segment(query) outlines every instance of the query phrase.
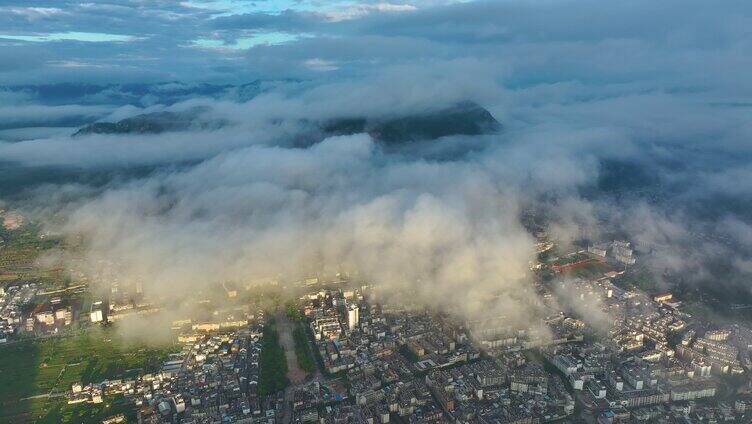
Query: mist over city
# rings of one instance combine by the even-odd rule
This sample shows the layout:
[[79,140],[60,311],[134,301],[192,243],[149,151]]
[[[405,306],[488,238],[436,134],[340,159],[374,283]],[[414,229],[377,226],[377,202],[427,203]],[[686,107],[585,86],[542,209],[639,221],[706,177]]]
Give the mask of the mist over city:
[[752,75],[752,6],[748,2],[537,0],[422,0],[387,2],[364,0],[10,1],[0,3],[0,422],[353,423],[638,423],[751,422],[752,399]]

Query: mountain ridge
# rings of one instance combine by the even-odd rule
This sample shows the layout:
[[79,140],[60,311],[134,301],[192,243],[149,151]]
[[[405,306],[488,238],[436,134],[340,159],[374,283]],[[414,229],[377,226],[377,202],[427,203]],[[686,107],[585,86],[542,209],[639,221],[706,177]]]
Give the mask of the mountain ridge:
[[[448,107],[426,112],[394,116],[386,118],[347,117],[331,119],[315,124],[324,137],[342,135],[350,135],[358,133],[368,133],[374,140],[386,144],[395,144],[425,140],[432,140],[447,136],[458,135],[481,135],[499,131],[503,127],[488,110],[473,102],[461,102]],[[141,114],[114,122],[97,122],[79,128],[72,136],[76,137],[92,134],[155,134],[193,130],[214,130],[229,125],[227,121],[205,118],[205,114],[210,111],[210,107],[202,106],[180,112],[164,111]]]

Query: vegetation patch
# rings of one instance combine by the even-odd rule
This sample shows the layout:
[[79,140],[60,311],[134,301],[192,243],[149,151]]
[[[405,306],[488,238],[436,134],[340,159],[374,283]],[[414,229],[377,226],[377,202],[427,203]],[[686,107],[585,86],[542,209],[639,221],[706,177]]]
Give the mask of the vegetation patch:
[[[177,351],[178,347],[174,345],[159,347],[129,344],[121,339],[110,328],[73,336],[58,337],[13,343],[0,348],[0,422],[26,422],[31,417],[37,420],[57,410],[61,414],[71,408],[66,404],[64,395],[73,383],[80,382],[84,384],[101,382],[106,379],[112,379],[132,377],[140,371],[146,373],[156,371],[169,354]],[[50,422],[87,422],[82,416],[66,421],[62,414],[60,420],[54,419]]]
[[280,344],[279,337],[273,319],[264,328],[259,363],[260,368],[259,385],[259,394],[265,396],[283,390],[288,384],[288,380],[286,376],[288,369],[284,349]]
[[316,363],[311,351],[311,348],[308,342],[308,336],[302,323],[295,326],[293,334],[295,345],[295,352],[298,364],[301,369],[310,374],[316,370]]

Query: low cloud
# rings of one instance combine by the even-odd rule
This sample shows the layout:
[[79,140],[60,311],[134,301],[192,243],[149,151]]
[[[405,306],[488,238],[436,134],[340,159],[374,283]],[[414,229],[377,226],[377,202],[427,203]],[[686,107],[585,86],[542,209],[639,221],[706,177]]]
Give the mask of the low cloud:
[[[707,287],[718,280],[749,295],[750,255],[750,181],[749,69],[750,8],[747,2],[637,2],[618,6],[575,0],[560,2],[432,2],[431,6],[391,13],[375,10],[333,23],[318,12],[237,13],[219,17],[211,9],[163,6],[137,15],[168,31],[108,49],[70,47],[44,53],[45,62],[67,60],[104,64],[125,63],[119,74],[81,72],[78,77],[90,83],[104,77],[127,81],[152,79],[221,80],[294,77],[243,96],[239,87],[214,90],[200,84],[169,83],[138,97],[139,89],[112,86],[57,106],[39,106],[30,91],[2,91],[4,107],[0,125],[25,127],[56,126],[71,118],[116,120],[146,112],[206,107],[211,118],[229,123],[221,129],[145,135],[91,135],[73,138],[64,134],[36,132],[35,140],[0,143],[0,159],[18,169],[52,168],[70,173],[104,173],[96,185],[81,179],[30,184],[9,200],[46,223],[51,230],[84,243],[79,267],[104,287],[115,274],[121,282],[140,283],[150,296],[187,298],[219,283],[299,279],[314,274],[351,273],[425,305],[455,310],[469,318],[492,309],[524,321],[536,313],[528,268],[535,255],[529,220],[538,221],[561,247],[616,238],[633,241],[640,261],[663,286]],[[392,118],[435,110],[463,101],[474,101],[488,109],[505,127],[499,134],[455,136],[390,150],[364,134],[325,138],[316,124],[337,118]],[[251,31],[310,32],[310,36],[278,45],[258,45],[230,56],[181,47],[208,35],[230,43]],[[70,10],[83,18],[81,31],[106,32],[96,18],[126,16],[130,7],[78,6]],[[33,81],[49,70],[37,63],[20,73],[17,65],[0,67],[12,80]],[[67,17],[51,15],[46,32],[64,32]],[[171,50],[170,63],[135,53]],[[108,21],[118,33],[135,33],[131,24]],[[19,52],[17,44],[0,47],[1,57]]]

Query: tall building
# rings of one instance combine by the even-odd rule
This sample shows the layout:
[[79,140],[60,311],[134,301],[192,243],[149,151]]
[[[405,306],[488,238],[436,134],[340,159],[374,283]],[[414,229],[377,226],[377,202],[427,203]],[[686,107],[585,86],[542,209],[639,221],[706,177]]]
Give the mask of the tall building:
[[612,251],[613,255],[616,260],[625,264],[626,265],[633,265],[636,261],[633,255],[633,251],[629,242],[618,241],[614,241],[612,245]]
[[348,327],[351,331],[358,325],[359,321],[359,307],[355,304],[351,304],[348,308]]

